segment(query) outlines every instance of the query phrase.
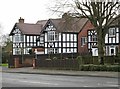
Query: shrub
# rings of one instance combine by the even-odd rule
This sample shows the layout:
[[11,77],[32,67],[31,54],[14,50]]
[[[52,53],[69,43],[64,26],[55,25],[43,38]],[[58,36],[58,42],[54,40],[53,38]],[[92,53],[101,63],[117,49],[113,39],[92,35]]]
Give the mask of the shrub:
[[109,71],[120,72],[120,66],[112,65],[96,65],[91,64],[87,65],[81,65],[81,66],[80,70],[83,71]]
[[77,58],[78,64],[83,64],[82,57],[83,56],[78,56]]

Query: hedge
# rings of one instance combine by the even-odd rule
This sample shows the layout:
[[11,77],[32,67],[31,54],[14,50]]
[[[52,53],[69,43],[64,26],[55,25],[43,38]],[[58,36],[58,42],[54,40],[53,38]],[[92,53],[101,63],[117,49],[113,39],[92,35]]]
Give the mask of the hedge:
[[79,70],[84,71],[109,71],[120,72],[120,65],[96,65],[91,64],[87,65],[82,65],[78,67],[80,67]]
[[[78,60],[79,64],[81,64],[80,60],[81,62],[82,60],[82,64],[93,64],[98,65],[99,63],[98,57],[88,56],[78,56],[76,59]],[[114,64],[118,63],[119,65],[120,61],[120,57],[114,56],[107,56],[105,57],[104,58],[104,64]]]

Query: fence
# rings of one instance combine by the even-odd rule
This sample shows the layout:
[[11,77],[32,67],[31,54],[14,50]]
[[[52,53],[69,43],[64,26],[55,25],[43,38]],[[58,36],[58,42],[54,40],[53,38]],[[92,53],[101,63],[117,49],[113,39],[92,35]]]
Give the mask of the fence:
[[78,69],[79,65],[77,61],[78,60],[70,59],[66,59],[62,60],[64,59],[60,60],[59,59],[57,60],[50,60],[46,59],[48,60],[36,60],[36,66],[41,68],[42,67],[52,68],[63,69]]
[[[73,69],[77,69],[80,63],[79,62],[77,58],[80,55],[76,53],[72,54],[74,53],[68,53],[64,54],[49,54],[33,55],[16,55],[12,56],[11,54],[9,61],[8,59],[9,67],[14,67],[15,63],[14,65],[14,60],[15,58],[19,58],[19,62],[23,67],[28,66],[34,66],[32,65],[33,61],[33,58],[37,58],[36,61],[36,67],[47,67],[54,68],[52,67],[59,68]],[[98,65],[99,63],[98,57],[86,56],[81,56],[82,60],[82,64],[93,64]],[[113,57],[111,56],[107,57],[105,57],[104,63],[107,64],[111,64],[120,63],[120,57],[114,56]]]

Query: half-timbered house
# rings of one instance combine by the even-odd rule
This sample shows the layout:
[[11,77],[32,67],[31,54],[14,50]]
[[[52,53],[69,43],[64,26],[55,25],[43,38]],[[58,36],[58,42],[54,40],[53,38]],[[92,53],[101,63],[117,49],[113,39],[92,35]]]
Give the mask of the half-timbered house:
[[68,19],[68,16],[63,16],[62,18],[58,19],[49,19],[40,33],[40,37],[39,39],[40,41],[40,45],[44,47],[44,52],[45,54],[54,53],[52,54],[59,53],[78,53],[78,34],[80,31],[84,26],[87,21],[87,19],[85,18],[79,18],[69,17]]
[[[104,47],[105,54],[106,56],[110,56],[115,55],[119,52],[120,48],[120,29],[119,25],[117,21],[116,21],[112,23],[107,32],[105,36],[105,49]],[[92,55],[94,56],[98,56],[97,40],[97,34],[95,30],[93,29],[89,29],[88,32],[88,50],[92,51]]]
[[39,40],[38,42],[37,39],[39,37],[41,29],[42,29],[42,24],[34,24],[24,23],[24,19],[20,18],[18,23],[15,23],[15,24],[11,32],[10,31],[10,36],[12,36],[13,46],[13,52],[12,50],[13,55],[14,55],[29,54],[32,49],[32,47],[40,46]]
[[88,19],[86,18],[87,19],[81,22],[84,23],[83,26],[78,35],[78,51],[80,55],[91,55],[91,51],[89,50],[88,49],[88,41],[89,43],[88,38],[88,33],[87,35],[88,31],[88,30],[93,29],[94,29],[94,27]]

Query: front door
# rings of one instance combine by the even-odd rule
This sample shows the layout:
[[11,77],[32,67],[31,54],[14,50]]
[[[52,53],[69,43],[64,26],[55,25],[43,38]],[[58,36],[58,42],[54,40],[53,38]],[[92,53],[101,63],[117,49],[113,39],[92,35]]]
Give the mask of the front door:
[[116,50],[114,49],[117,47],[114,46],[110,46],[110,54],[109,55],[111,56],[116,54]]

